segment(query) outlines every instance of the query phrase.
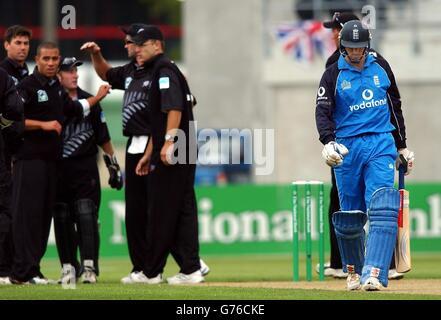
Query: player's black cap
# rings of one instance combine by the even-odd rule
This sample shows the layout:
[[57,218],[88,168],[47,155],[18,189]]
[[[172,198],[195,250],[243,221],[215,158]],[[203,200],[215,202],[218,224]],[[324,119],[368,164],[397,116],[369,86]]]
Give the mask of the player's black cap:
[[326,28],[338,29],[342,29],[344,24],[349,21],[354,20],[359,20],[359,19],[356,15],[351,12],[335,12],[333,16],[332,20],[323,22],[323,26]]
[[74,57],[64,57],[62,61],[59,68],[60,71],[68,71],[75,67],[82,65],[83,63],[82,61],[78,60]]
[[135,35],[138,31],[139,29],[144,28],[148,25],[141,23],[134,23],[128,26],[121,26],[120,29],[126,34],[131,36]]
[[157,27],[153,25],[145,25],[145,26],[138,29],[135,34],[130,34],[133,42],[138,45],[142,45],[145,41],[150,40],[158,40],[163,41],[164,39],[163,35],[160,29]]

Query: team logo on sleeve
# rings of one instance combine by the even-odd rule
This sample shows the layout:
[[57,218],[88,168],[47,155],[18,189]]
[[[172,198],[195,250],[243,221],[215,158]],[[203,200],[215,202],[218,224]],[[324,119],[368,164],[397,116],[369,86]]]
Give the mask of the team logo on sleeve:
[[48,96],[46,92],[47,91],[42,90],[38,90],[37,92],[38,102],[43,102],[48,101]]
[[103,111],[101,111],[100,116],[101,123],[106,123],[106,119]]
[[128,89],[129,86],[132,80],[133,80],[132,77],[127,77],[125,80],[125,89]]
[[320,86],[317,93],[319,97],[322,97],[325,93],[325,88],[321,86],[321,88]]
[[170,86],[170,82],[169,77],[162,77],[160,78],[159,79],[159,89],[168,89]]
[[316,102],[319,103],[324,103],[323,100],[327,100],[328,99],[325,95],[324,97],[326,91],[324,87],[322,86],[320,86],[317,92],[317,97]]

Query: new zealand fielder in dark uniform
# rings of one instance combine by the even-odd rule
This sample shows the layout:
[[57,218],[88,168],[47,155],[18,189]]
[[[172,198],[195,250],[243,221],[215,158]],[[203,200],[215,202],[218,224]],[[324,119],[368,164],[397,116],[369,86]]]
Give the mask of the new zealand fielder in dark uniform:
[[[4,40],[7,56],[4,60],[0,62],[0,67],[6,71],[13,80],[15,85],[17,86],[19,82],[29,75],[28,67],[25,61],[27,59],[30,47],[30,42],[32,34],[31,30],[25,27],[17,25],[15,25],[8,28],[5,32]],[[5,141],[5,158],[6,164],[10,167],[12,159],[12,153],[14,153],[21,140],[21,134],[24,129],[24,121],[18,121],[2,131]]]
[[[147,177],[136,176],[135,169],[137,163],[144,153],[150,133],[150,125],[147,113],[146,93],[143,89],[149,84],[148,75],[141,62],[137,62],[134,56],[129,63],[122,66],[113,68],[104,61],[98,46],[94,43],[87,43],[81,48],[89,44],[93,44],[87,51],[91,53],[91,57],[98,75],[104,80],[109,82],[113,89],[119,89],[124,90],[122,113],[122,122],[123,134],[127,139],[125,163],[125,217],[126,233],[130,258],[133,266],[130,275],[120,280],[124,283],[136,282],[140,276],[145,262],[145,256],[147,248],[146,241],[147,207]],[[100,68],[102,64],[106,66],[102,69]],[[131,27],[136,29],[136,25]]]
[[[115,156],[104,114],[98,103],[86,117],[68,117],[63,125],[62,137],[63,141],[62,159],[60,163],[59,178],[57,190],[57,200],[54,211],[54,223],[56,240],[60,261],[63,267],[61,282],[66,284],[71,275],[70,265],[75,268],[76,276],[82,275],[82,283],[96,283],[99,272],[98,258],[99,248],[98,214],[101,197],[100,177],[98,171],[97,161],[98,145],[104,150],[104,159],[110,174],[109,182],[112,187],[120,190],[123,185],[122,175]],[[65,57],[61,63],[58,75],[60,82],[73,100],[84,99],[92,96],[77,86],[78,78],[77,67],[84,63],[73,57]],[[77,261],[77,248],[79,244],[81,264]]]
[[[22,121],[23,117],[23,104],[17,92],[13,81],[4,70],[0,69],[0,126],[3,128],[12,124],[12,121]],[[11,223],[10,210],[7,203],[0,201],[0,245],[4,248],[3,244],[6,244],[6,239],[10,234]],[[10,194],[4,192],[7,192],[7,187],[10,187],[10,171],[5,165],[3,154],[3,148],[0,148],[0,193],[1,199],[9,198]],[[0,249],[0,285],[11,283],[9,279],[11,271],[11,264],[10,257],[7,256],[8,252]],[[0,145],[3,145],[3,140],[0,134]]]
[[40,270],[40,261],[46,250],[56,192],[57,166],[61,156],[61,126],[66,116],[81,117],[88,114],[90,107],[98,103],[108,92],[110,86],[101,86],[96,96],[73,102],[61,86],[56,76],[60,60],[59,50],[55,43],[45,42],[38,46],[37,50],[36,61],[37,66],[32,74],[19,83],[18,90],[24,102],[25,129],[22,143],[14,155],[13,186],[13,196],[12,200],[13,216],[14,261],[11,280],[15,283],[48,284]]
[[[5,59],[0,62],[0,68],[5,70],[12,79],[15,85],[28,75],[28,67],[25,61],[28,55],[30,46],[30,41],[32,34],[30,30],[22,26],[16,25],[10,27],[5,31],[4,38],[4,45],[7,55]],[[21,135],[24,129],[24,119],[13,123],[1,131],[1,135],[4,141],[2,154],[4,154],[3,165],[6,169],[4,180],[0,187],[0,201],[3,218],[12,222],[11,210],[10,206],[12,195],[12,188],[11,165],[12,161],[11,156],[15,147],[20,144]],[[9,274],[11,270],[13,261],[13,242],[11,228],[4,225],[0,239],[0,273],[4,275]]]
[[[135,175],[135,170],[137,163],[144,153],[151,131],[150,118],[148,114],[147,93],[151,79],[151,65],[145,65],[140,55],[135,56],[134,47],[131,37],[146,27],[144,24],[136,23],[122,29],[126,35],[125,44],[131,62],[123,66],[113,68],[105,61],[97,44],[92,42],[86,43],[81,47],[90,53],[96,71],[101,78],[109,82],[113,88],[124,90],[122,118],[123,126],[123,135],[128,137],[126,152],[125,167],[126,178],[125,183],[125,201],[126,205],[125,222],[129,253],[133,267],[129,275],[121,279],[122,283],[128,284],[141,282],[146,282],[146,278],[142,271],[144,268],[147,249],[146,234],[147,227],[148,187],[148,177]],[[175,260],[181,260],[177,250],[172,250]],[[209,272],[209,268],[201,261],[205,275]]]
[[[149,114],[151,122],[151,137],[145,154],[137,165],[137,174],[146,174],[150,175],[149,184],[149,199],[147,233],[147,241],[148,247],[146,263],[144,270],[149,285],[163,282],[162,275],[168,255],[179,247],[180,259],[175,258],[180,268],[180,272],[167,280],[169,284],[199,283],[204,281],[199,256],[198,225],[197,209],[194,186],[196,155],[196,145],[189,145],[196,140],[190,137],[195,137],[193,122],[193,99],[186,80],[176,65],[163,55],[164,44],[162,32],[156,26],[145,26],[143,30],[132,36],[132,40],[136,43],[136,54],[141,56],[151,71],[151,82],[148,90]],[[174,147],[178,147],[174,153]]]

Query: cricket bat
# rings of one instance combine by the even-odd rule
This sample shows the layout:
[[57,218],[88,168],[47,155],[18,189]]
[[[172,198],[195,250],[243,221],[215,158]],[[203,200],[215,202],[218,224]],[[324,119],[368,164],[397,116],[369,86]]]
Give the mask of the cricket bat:
[[402,273],[407,272],[411,270],[411,262],[410,239],[410,222],[409,199],[409,191],[405,190],[404,176],[407,169],[407,162],[404,157],[400,154],[401,163],[399,167],[399,181],[398,185],[400,194],[400,205],[398,215],[398,229],[397,240],[395,248],[395,264],[397,272]]

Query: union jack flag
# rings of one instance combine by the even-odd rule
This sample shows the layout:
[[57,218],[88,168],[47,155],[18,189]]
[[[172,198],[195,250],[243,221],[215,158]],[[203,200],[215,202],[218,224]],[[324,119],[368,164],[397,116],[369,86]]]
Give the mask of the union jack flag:
[[330,30],[323,27],[322,22],[318,21],[307,20],[296,23],[284,23],[278,26],[276,30],[276,36],[286,54],[292,54],[297,60],[310,62],[313,61],[316,55],[326,58],[334,52],[336,48],[331,36]]

